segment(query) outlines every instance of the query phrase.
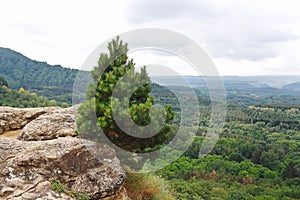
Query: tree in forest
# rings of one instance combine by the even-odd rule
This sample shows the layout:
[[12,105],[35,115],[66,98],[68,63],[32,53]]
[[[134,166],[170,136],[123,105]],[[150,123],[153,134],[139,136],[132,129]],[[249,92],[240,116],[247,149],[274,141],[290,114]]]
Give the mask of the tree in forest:
[[[98,65],[91,71],[93,81],[88,87],[86,94],[86,99],[79,109],[80,116],[77,121],[78,132],[82,137],[98,141],[103,141],[103,136],[102,131],[110,141],[121,148],[134,152],[143,152],[152,150],[164,144],[168,139],[171,132],[171,126],[164,122],[169,122],[173,119],[174,114],[171,110],[171,106],[167,105],[164,109],[156,109],[156,112],[152,112],[151,108],[154,106],[154,97],[150,95],[151,90],[150,79],[144,66],[140,73],[135,71],[135,64],[132,59],[128,59],[128,44],[117,38],[109,42],[107,46],[109,53],[102,53],[98,61]],[[163,121],[164,125],[156,135],[148,138],[136,137],[127,133],[136,131],[135,126],[129,123],[131,119],[134,123],[140,127],[141,132],[149,123],[159,126]],[[117,123],[117,120],[121,121],[122,127]],[[114,112],[118,114],[118,119],[114,116]],[[130,94],[128,98],[123,96],[127,94]],[[134,86],[138,87],[132,91]],[[126,131],[121,128],[125,127]]]
[[229,155],[228,160],[232,161],[241,162],[245,159],[244,158],[239,152],[233,152]]
[[297,165],[293,162],[290,162],[285,168],[282,173],[282,174],[283,179],[291,178],[295,178],[296,177],[300,178],[300,171],[297,171],[296,166]]
[[8,83],[7,82],[4,78],[0,76],[0,86],[4,86],[8,87]]
[[234,190],[230,192],[226,199],[231,200],[244,200],[246,199],[244,193],[243,195],[240,191],[236,190]]

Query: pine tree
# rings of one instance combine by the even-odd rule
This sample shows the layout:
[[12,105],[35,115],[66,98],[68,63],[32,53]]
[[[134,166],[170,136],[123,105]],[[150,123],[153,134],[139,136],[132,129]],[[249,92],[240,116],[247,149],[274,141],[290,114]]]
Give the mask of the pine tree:
[[[128,116],[133,120],[135,124],[140,126],[140,131],[145,130],[142,128],[150,123],[158,126],[163,122],[169,122],[173,119],[174,114],[171,110],[171,106],[166,106],[165,110],[161,109],[156,109],[156,111],[162,111],[154,114],[149,111],[154,104],[155,98],[150,95],[151,89],[150,78],[146,71],[146,67],[142,68],[140,73],[134,71],[135,65],[132,58],[129,60],[127,55],[128,51],[128,44],[117,38],[109,42],[107,46],[109,53],[102,53],[98,61],[98,65],[90,72],[94,82],[88,86],[85,103],[78,109],[80,115],[77,121],[78,132],[82,137],[101,142],[103,138],[99,129],[100,127],[106,136],[116,145],[123,149],[133,152],[143,152],[155,149],[162,145],[168,140],[171,130],[171,126],[167,124],[163,126],[157,134],[148,138],[135,137],[130,135],[119,127],[113,115],[113,108],[118,114],[118,118],[122,119],[122,125],[126,127],[129,132],[137,130],[128,123]],[[123,98],[123,94],[129,94],[133,87],[140,84],[142,81],[142,85],[135,89],[130,98]],[[113,96],[116,92],[117,96]]]

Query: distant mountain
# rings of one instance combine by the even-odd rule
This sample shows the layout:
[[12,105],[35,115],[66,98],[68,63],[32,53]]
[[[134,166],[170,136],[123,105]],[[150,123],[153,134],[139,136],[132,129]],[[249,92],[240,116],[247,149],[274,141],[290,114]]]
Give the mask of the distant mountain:
[[[48,97],[50,99],[54,99],[59,102],[65,102],[72,103],[72,98],[73,86],[77,73],[78,75],[79,70],[75,69],[65,68],[59,65],[50,65],[45,62],[40,62],[32,60],[17,52],[10,49],[4,48],[0,48],[0,74],[7,82],[9,87],[16,90],[22,87],[31,92],[34,92],[40,95]],[[88,72],[80,74],[85,74],[87,78],[90,74]]]
[[[45,62],[41,62],[32,60],[17,52],[6,48],[0,48],[0,77],[3,77],[7,82],[9,87],[17,90],[21,87],[28,91],[36,93],[39,95],[45,96],[50,99],[54,99],[58,102],[63,102],[72,103],[72,95],[76,93],[75,102],[77,103],[82,102],[84,98],[84,91],[91,79],[89,72],[86,72],[75,69],[65,68],[59,65],[50,65]],[[292,95],[300,96],[300,76],[250,76],[246,77],[232,76],[223,76],[222,79],[227,93],[233,93],[238,92],[257,95],[260,96],[269,96]],[[215,77],[208,77],[186,76],[182,77],[170,76],[159,76],[157,77],[152,77],[152,81],[162,85],[185,86],[192,87],[203,93],[207,93],[206,81],[215,79]],[[76,89],[81,91],[73,91],[73,86],[76,79]]]
[[296,83],[289,84],[284,86],[282,89],[291,90],[296,91],[300,91],[300,82],[296,82]]
[[[234,92],[239,92],[253,94],[260,96],[270,96],[291,95],[295,95],[300,96],[300,76],[250,76],[246,77],[232,76],[225,76],[221,78],[227,93]],[[171,77],[163,76],[161,77],[153,77],[152,81],[162,85],[181,85],[193,87],[203,92],[207,93],[207,81],[209,82],[217,79],[214,77],[199,77],[195,76],[177,77]]]

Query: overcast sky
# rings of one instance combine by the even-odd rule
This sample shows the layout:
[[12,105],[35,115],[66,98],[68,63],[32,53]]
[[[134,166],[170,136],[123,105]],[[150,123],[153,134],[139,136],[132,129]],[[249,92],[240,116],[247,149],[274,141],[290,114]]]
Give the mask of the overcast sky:
[[[106,1],[94,0],[96,1],[38,0],[12,0],[8,1],[1,1],[0,22],[0,46],[13,49],[32,59],[48,62],[50,64],[60,64],[65,67],[76,68],[81,68],[84,61],[93,50],[104,41],[120,33],[139,28],[160,28],[172,30],[185,35],[199,44],[210,55],[221,75],[262,75],[279,74],[300,75],[300,1],[281,1],[271,0],[237,1],[229,0],[223,1],[209,0],[205,1],[197,0],[186,1],[178,0],[130,0],[118,1],[114,0]],[[145,57],[158,55],[147,52]],[[156,59],[160,59],[159,55]]]

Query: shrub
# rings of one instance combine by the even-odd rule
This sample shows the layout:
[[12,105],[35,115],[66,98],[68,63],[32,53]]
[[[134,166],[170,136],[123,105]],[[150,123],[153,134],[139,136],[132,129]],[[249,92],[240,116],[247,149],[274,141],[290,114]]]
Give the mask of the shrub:
[[152,174],[143,174],[131,173],[127,175],[127,178],[125,182],[125,187],[127,191],[129,198],[136,200],[142,200],[146,199],[153,200],[173,200],[177,199],[173,196],[169,190],[167,182],[165,181],[161,178]]

